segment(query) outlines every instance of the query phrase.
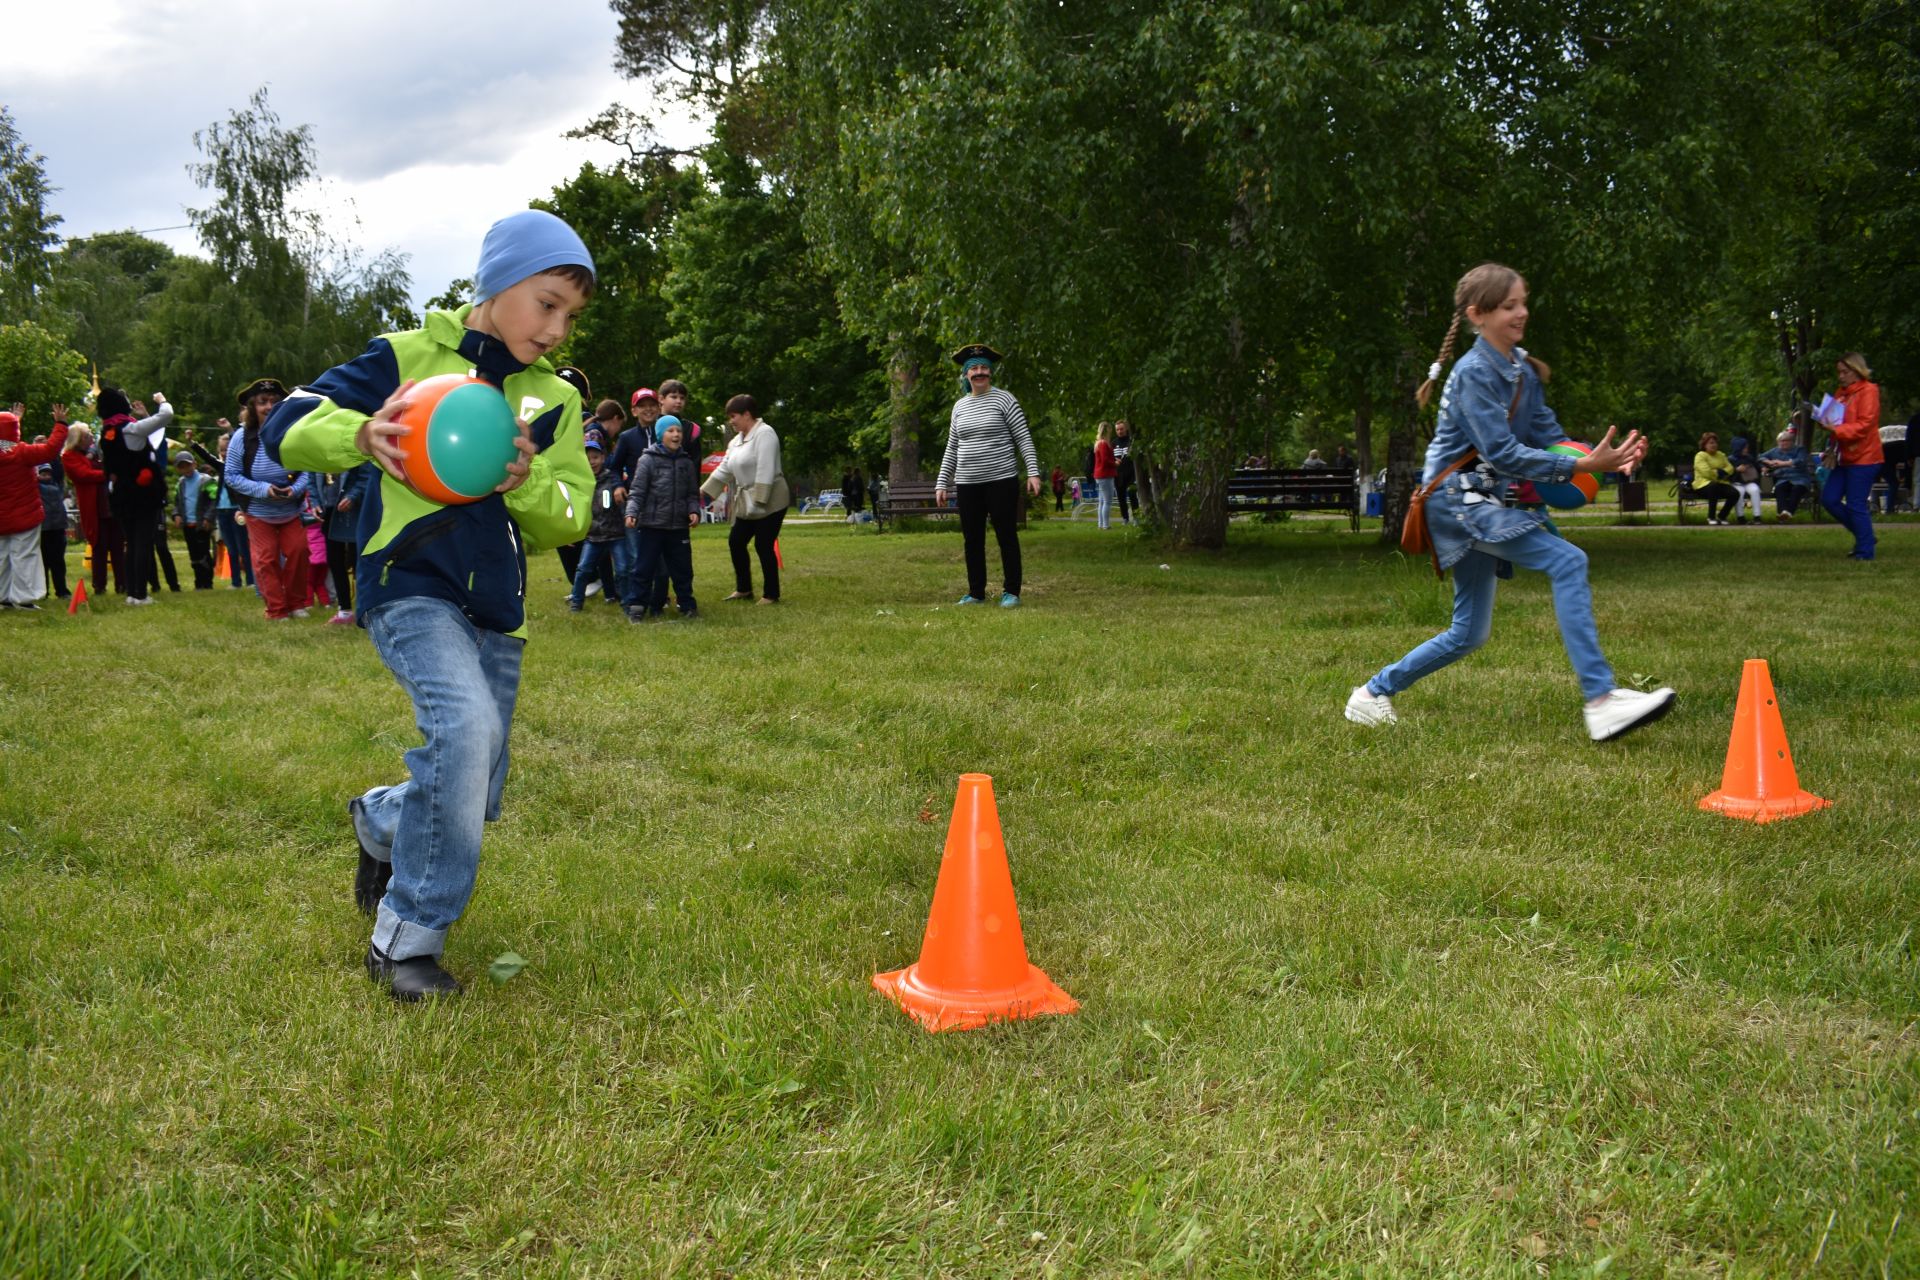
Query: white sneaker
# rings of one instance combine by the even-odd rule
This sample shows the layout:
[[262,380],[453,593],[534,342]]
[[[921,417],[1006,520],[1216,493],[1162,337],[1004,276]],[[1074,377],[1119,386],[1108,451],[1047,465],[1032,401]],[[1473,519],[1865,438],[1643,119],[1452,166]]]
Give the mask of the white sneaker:
[[126,603],[131,606],[150,606],[155,603],[150,597],[141,596],[143,597],[129,597]]
[[593,581],[588,584],[583,593],[584,597],[591,597],[600,593],[603,585],[600,581]]
[[1355,723],[1370,726],[1398,723],[1397,716],[1388,697],[1371,694],[1364,685],[1353,690],[1345,706],[1345,718]]
[[1672,708],[1676,696],[1673,689],[1664,687],[1651,692],[1617,688],[1608,693],[1600,703],[1586,705],[1583,713],[1590,738],[1597,742],[1611,740],[1657,720]]
[[305,619],[310,617],[310,613],[308,609],[304,608],[299,608],[291,611],[291,617],[299,619]]

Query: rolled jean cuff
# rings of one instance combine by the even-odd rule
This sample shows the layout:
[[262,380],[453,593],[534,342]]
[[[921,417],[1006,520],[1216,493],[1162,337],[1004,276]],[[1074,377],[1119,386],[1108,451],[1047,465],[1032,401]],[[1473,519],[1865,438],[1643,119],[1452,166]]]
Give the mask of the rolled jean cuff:
[[391,862],[391,838],[383,838],[374,830],[368,819],[367,807],[391,788],[377,787],[348,805],[350,820],[360,847],[371,856],[382,862]]
[[424,956],[438,957],[443,952],[447,931],[434,929],[403,920],[393,913],[384,900],[379,905],[372,937],[372,944],[390,960],[399,961]]

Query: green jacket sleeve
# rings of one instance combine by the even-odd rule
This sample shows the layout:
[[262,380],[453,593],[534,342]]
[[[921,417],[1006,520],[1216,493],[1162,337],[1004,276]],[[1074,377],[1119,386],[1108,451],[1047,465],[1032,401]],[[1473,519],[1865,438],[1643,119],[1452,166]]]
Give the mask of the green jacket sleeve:
[[505,495],[506,504],[530,550],[550,550],[583,540],[591,521],[594,478],[584,452],[578,393],[570,392],[553,412],[560,414],[552,444],[531,459],[529,475],[523,484]]

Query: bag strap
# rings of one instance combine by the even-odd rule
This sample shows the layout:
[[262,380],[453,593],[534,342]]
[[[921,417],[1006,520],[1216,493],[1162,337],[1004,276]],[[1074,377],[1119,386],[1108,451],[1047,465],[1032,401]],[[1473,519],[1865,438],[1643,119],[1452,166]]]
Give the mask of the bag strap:
[[[1419,493],[1422,498],[1429,497],[1445,479],[1478,459],[1477,449],[1470,447],[1467,452],[1437,475],[1434,480],[1421,487]],[[1516,378],[1516,388],[1507,415],[1509,425],[1513,422],[1524,388],[1524,375]]]

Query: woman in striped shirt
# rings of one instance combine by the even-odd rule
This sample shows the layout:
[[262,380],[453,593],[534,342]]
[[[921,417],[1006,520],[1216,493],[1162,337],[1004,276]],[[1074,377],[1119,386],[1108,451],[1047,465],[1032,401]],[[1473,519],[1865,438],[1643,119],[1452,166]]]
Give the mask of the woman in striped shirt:
[[944,506],[950,493],[956,500],[963,533],[968,589],[958,605],[983,604],[986,594],[985,532],[990,521],[1000,550],[1003,568],[1002,608],[1019,606],[1023,572],[1018,537],[1020,475],[1024,469],[1028,496],[1037,496],[1040,490],[1039,467],[1024,412],[1013,395],[992,385],[992,370],[1002,355],[985,344],[970,344],[953,353],[968,391],[953,406],[949,436],[936,481],[935,504]]

